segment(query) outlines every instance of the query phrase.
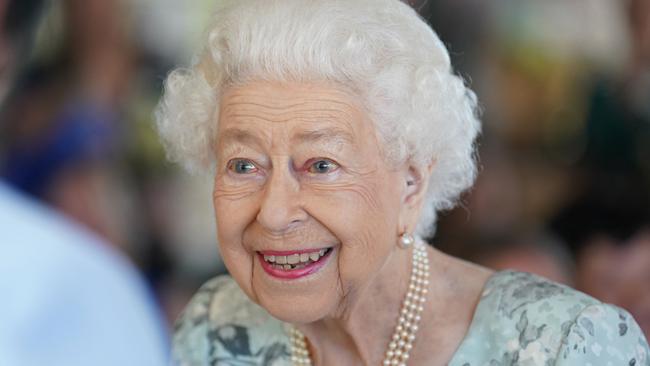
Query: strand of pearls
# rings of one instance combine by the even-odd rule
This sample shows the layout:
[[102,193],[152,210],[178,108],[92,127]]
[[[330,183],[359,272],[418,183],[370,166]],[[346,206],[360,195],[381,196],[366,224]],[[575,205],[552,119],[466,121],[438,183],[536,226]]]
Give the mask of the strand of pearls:
[[291,347],[291,351],[292,355],[291,358],[293,366],[311,366],[312,364],[307,347],[305,337],[302,333],[294,327],[290,327],[289,333],[290,333]]
[[429,281],[429,270],[428,255],[424,244],[419,243],[414,246],[413,255],[413,266],[409,285],[400,313],[397,324],[383,362],[383,365],[405,366],[408,359],[415,340],[425,301],[427,297]]
[[[414,246],[412,262],[413,266],[408,289],[400,311],[398,322],[387,349],[383,363],[384,366],[406,366],[412,348],[416,338],[416,334],[427,296],[429,281],[429,265],[428,256],[425,245],[420,242]],[[289,333],[291,342],[292,354],[291,359],[294,366],[312,366],[304,335],[294,327],[290,327]]]

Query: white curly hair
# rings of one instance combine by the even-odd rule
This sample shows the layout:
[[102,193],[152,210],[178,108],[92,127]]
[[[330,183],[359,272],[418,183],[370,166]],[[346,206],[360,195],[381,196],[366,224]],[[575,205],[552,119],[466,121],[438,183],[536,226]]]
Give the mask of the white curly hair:
[[475,139],[480,129],[475,95],[452,70],[448,52],[433,30],[407,5],[398,0],[219,0],[212,24],[207,31],[205,47],[197,56],[190,67],[173,70],[165,81],[165,90],[156,112],[157,127],[170,159],[180,163],[191,172],[211,172],[215,161],[213,145],[217,127],[220,96],[228,86],[256,80],[289,81],[323,81],[339,83],[353,90],[359,97],[375,124],[389,162],[420,164],[435,163],[416,233],[424,237],[434,232],[437,211],[452,208],[461,192],[470,187],[476,177]]

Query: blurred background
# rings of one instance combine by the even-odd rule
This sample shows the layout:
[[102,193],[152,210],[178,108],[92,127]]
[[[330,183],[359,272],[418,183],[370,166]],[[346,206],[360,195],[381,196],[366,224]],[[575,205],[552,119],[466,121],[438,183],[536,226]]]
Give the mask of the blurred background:
[[[448,253],[498,269],[511,268],[533,272],[570,285],[599,298],[628,309],[650,337],[650,0],[488,0],[413,0],[408,2],[419,10],[449,48],[455,68],[476,92],[482,107],[483,133],[479,142],[479,179],[456,210],[441,214],[436,235],[428,241]],[[214,0],[177,1],[173,0],[61,0],[49,2],[36,34],[35,44],[14,83],[0,111],[0,176],[16,188],[44,202],[98,233],[135,263],[145,275],[171,324],[197,287],[207,279],[225,271],[216,247],[209,178],[191,177],[166,160],[154,130],[152,112],[161,93],[163,79],[174,66],[191,63],[192,51],[197,49]],[[0,38],[0,62],[4,44]]]

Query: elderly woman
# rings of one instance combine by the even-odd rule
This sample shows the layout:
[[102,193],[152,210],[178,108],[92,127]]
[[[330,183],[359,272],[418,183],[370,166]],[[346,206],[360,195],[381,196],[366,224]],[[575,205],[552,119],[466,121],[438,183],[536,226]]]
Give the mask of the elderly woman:
[[157,116],[158,127],[170,157],[194,171],[209,171],[214,178],[213,198],[220,252],[232,277],[219,277],[208,282],[190,303],[176,326],[175,357],[180,365],[551,365],[649,365],[647,342],[627,312],[533,275],[509,271],[496,273],[448,256],[423,243],[421,237],[432,232],[437,210],[451,208],[458,194],[470,186],[475,176],[474,141],[479,129],[475,96],[451,70],[449,55],[435,33],[408,6],[396,0],[220,0],[204,49],[190,68],[171,72]]

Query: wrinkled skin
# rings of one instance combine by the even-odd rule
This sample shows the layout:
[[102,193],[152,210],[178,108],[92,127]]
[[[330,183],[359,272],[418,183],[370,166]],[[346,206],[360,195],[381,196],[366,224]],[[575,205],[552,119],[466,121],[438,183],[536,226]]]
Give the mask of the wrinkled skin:
[[[406,185],[399,182],[404,179],[404,172],[388,165],[383,159],[372,124],[352,96],[340,89],[301,85],[282,86],[262,83],[231,89],[223,98],[217,141],[218,170],[215,178],[214,199],[222,254],[233,276],[250,297],[279,318],[295,322],[310,322],[345,311],[347,297],[368,282],[370,277],[377,274],[396,248],[401,201]],[[335,247],[329,264],[314,276],[296,281],[283,281],[272,278],[263,271],[255,252],[262,250],[285,250]],[[327,169],[322,169],[323,161],[331,162]]]

